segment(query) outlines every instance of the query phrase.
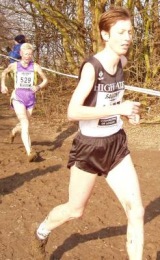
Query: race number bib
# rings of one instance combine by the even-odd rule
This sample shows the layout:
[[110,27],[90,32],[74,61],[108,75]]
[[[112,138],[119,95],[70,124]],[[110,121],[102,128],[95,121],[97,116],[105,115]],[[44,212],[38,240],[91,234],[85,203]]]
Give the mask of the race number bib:
[[[115,105],[120,104],[121,102],[124,91],[120,90],[116,90],[116,91],[110,93],[108,92],[99,92],[97,98],[97,102],[96,106],[103,107]],[[98,120],[98,127],[102,127],[109,126],[117,125],[117,121],[118,121],[120,116],[118,115],[113,115],[115,116],[111,116],[104,118],[102,118]]]
[[33,86],[34,80],[34,73],[32,72],[18,72],[17,75],[17,79],[16,88],[31,88]]

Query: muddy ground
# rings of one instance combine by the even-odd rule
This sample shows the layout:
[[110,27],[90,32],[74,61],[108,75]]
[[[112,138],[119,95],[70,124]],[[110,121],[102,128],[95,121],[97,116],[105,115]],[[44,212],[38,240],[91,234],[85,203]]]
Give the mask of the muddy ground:
[[[52,124],[34,114],[31,124],[31,136],[33,148],[38,152],[38,158],[36,162],[28,163],[20,137],[21,136],[17,136],[14,143],[10,144],[9,136],[11,128],[15,125],[17,121],[13,111],[8,108],[9,97],[0,94],[0,204],[0,260],[39,260],[38,255],[32,251],[31,245],[34,239],[33,232],[36,225],[41,222],[52,207],[66,201],[68,194],[69,171],[66,167],[69,152],[74,134],[77,129],[77,125],[66,122],[67,123],[59,127],[60,131],[54,125],[54,119]],[[120,260],[127,259],[125,248],[126,218],[124,213],[114,194],[106,184],[103,177],[98,177],[93,193],[83,218],[66,224],[56,229],[50,236],[46,248],[46,256],[44,260],[58,259],[67,260],[112,260],[110,259]],[[139,178],[141,187],[143,203],[146,211],[145,216],[145,236],[144,259],[150,260],[160,260],[160,123],[144,123],[142,119],[142,123],[137,127],[130,126],[125,122],[124,127],[128,135],[128,142]]]

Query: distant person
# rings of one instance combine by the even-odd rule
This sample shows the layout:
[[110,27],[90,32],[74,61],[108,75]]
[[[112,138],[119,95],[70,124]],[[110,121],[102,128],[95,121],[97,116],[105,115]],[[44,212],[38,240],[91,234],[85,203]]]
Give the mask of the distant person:
[[[29,121],[33,111],[36,101],[35,93],[39,90],[46,86],[47,82],[47,79],[41,68],[37,63],[33,62],[33,47],[30,43],[25,43],[21,45],[20,52],[21,60],[17,62],[12,63],[2,72],[1,79],[1,92],[5,94],[9,91],[6,85],[5,86],[6,75],[11,72],[15,75],[14,78],[14,89],[11,96],[11,104],[17,116],[19,123],[13,129],[11,133],[11,143],[13,142],[15,137],[18,132],[21,132],[21,137],[28,157],[28,161],[30,162],[35,160],[37,156],[36,152],[32,150],[31,146],[31,142],[29,132]],[[38,86],[36,80],[36,73],[41,77],[42,81]]]
[[[127,116],[131,124],[136,125],[139,123],[139,111],[140,103],[128,100],[123,102],[123,97],[125,88],[123,72],[123,68],[126,64],[127,60],[125,56],[132,41],[132,31],[131,16],[126,8],[114,7],[103,13],[100,19],[99,26],[100,34],[104,44],[103,50],[88,58],[82,65],[80,72],[79,82],[71,98],[68,109],[68,120],[79,121],[79,130],[73,141],[72,147],[69,155],[68,168],[70,168],[69,199],[66,202],[53,208],[44,220],[39,226],[36,233],[40,243],[44,249],[45,242],[52,230],[54,236],[54,229],[71,220],[82,217],[96,182],[97,176],[103,176],[110,187],[116,195],[124,210],[128,221],[127,232],[127,251],[130,260],[142,260],[143,256],[143,225],[144,209],[142,204],[141,195],[138,178],[127,144],[127,139],[126,134],[123,128],[123,122],[121,116]],[[111,215],[115,212],[107,212]]]
[[[9,51],[8,55],[13,58],[18,59],[18,60],[21,59],[20,50],[22,44],[25,43],[25,36],[23,35],[18,35],[14,38],[15,42],[15,45],[14,45],[12,50],[10,51]],[[12,63],[16,61],[17,60],[11,59],[10,58],[10,63]]]

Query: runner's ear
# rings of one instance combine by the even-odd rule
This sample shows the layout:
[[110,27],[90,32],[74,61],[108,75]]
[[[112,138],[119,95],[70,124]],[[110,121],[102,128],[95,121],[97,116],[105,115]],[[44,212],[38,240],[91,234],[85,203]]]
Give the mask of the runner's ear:
[[109,33],[103,30],[101,32],[101,36],[104,41],[107,42],[109,39]]

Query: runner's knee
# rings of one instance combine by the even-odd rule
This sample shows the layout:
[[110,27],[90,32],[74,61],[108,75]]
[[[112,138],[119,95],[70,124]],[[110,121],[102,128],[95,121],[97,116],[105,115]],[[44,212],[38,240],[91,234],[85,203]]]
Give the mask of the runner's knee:
[[138,220],[142,221],[144,217],[144,211],[145,213],[143,206],[139,205],[141,206],[128,206],[127,208],[127,212],[128,220],[132,222],[133,221]]
[[21,117],[20,116],[19,121],[20,119],[21,129],[28,129],[29,127],[29,122],[27,118],[25,117]]

